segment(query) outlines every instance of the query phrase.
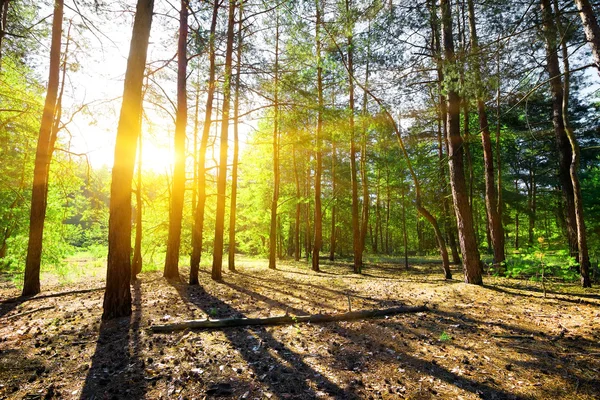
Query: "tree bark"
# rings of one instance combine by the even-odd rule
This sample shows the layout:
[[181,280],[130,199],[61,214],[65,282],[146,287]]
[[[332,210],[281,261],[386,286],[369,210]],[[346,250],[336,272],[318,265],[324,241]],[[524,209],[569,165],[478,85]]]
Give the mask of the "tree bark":
[[320,0],[316,0],[316,30],[315,34],[317,62],[317,80],[318,102],[316,138],[316,156],[315,179],[315,184],[314,237],[312,253],[312,271],[319,271],[319,257],[322,244],[322,215],[321,192],[322,156],[322,135],[323,113],[323,107],[324,103],[323,98],[322,66],[321,53],[321,42],[320,33],[321,17]]
[[229,241],[228,266],[229,271],[235,271],[236,229],[237,197],[237,193],[239,154],[239,112],[241,73],[242,47],[243,10],[243,0],[241,0],[238,10],[238,21],[236,63],[235,93],[234,98],[234,145],[232,165],[232,182],[230,206]]
[[[482,285],[482,267],[473,225],[473,217],[469,204],[464,170],[463,149],[463,140],[460,134],[460,98],[456,89],[457,82],[450,82],[447,96],[448,114],[447,118],[448,124],[449,164],[450,180],[459,234],[459,241],[462,253],[464,277],[466,283]],[[451,10],[448,0],[440,0],[442,31],[442,40],[445,60],[450,65],[455,65],[454,43],[453,45]]]
[[[579,250],[578,259],[580,271],[581,283],[584,288],[591,287],[591,281],[589,272],[591,267],[589,256],[583,206],[583,201],[578,173],[580,162],[580,149],[574,132],[569,119],[570,76],[569,55],[566,41],[564,35],[562,24],[558,15],[558,2],[555,0],[556,14],[555,13],[556,25],[559,35],[563,38],[561,46],[563,63],[564,80],[564,84],[562,108],[562,116],[566,134],[570,143],[572,156],[569,170],[573,191],[573,197],[576,221],[578,250]],[[600,33],[597,28],[596,33]]]
[[592,50],[593,60],[600,76],[600,27],[596,16],[589,0],[574,0],[580,15],[586,38]]
[[300,233],[301,215],[301,196],[300,181],[297,166],[296,151],[296,147],[295,142],[292,148],[293,165],[296,190],[296,207],[295,214],[294,237],[294,260],[299,262],[301,255]]
[[213,256],[212,271],[211,275],[213,280],[220,281],[222,278],[222,263],[224,244],[224,225],[226,198],[227,174],[228,148],[228,139],[231,92],[232,59],[233,49],[236,0],[229,0],[229,10],[227,30],[227,40],[225,56],[225,65],[223,91],[223,100],[220,139],[220,152],[217,183],[217,201],[215,221],[215,232]]
[[275,54],[274,73],[274,104],[273,139],[273,193],[271,207],[269,258],[269,269],[276,269],[277,221],[277,212],[279,199],[280,185],[279,149],[279,63],[279,15],[277,15],[276,20]]
[[185,193],[185,163],[186,159],[185,153],[187,118],[187,48],[188,26],[188,0],[180,0],[180,18],[178,46],[177,98],[177,106],[174,141],[175,161],[173,176],[173,186],[171,197],[169,219],[169,227],[164,270],[163,277],[170,279],[179,279],[179,273],[178,269],[182,219]]
[[336,187],[336,147],[335,140],[332,136],[332,156],[331,163],[332,185],[332,193],[333,197],[332,201],[331,218],[330,250],[329,259],[330,261],[334,261],[335,257],[336,247],[336,216],[337,210]]
[[51,161],[53,148],[52,139],[60,76],[60,63],[62,32],[62,22],[64,11],[64,5],[63,0],[55,0],[52,28],[52,39],[50,53],[50,64],[48,86],[37,145],[33,182],[30,218],[29,238],[24,277],[23,296],[35,295],[40,292],[40,270],[42,251],[43,234],[47,203],[49,166]]
[[577,225],[576,220],[573,187],[570,175],[570,171],[572,156],[571,146],[565,128],[562,112],[564,94],[557,50],[557,32],[550,4],[550,0],[541,0],[540,4],[542,16],[543,30],[545,41],[547,65],[550,81],[550,88],[552,100],[552,120],[554,128],[558,157],[559,169],[558,174],[564,202],[566,206],[564,212],[570,251],[572,256],[577,256],[578,252]]
[[212,121],[212,115],[215,87],[215,76],[216,72],[215,53],[215,43],[216,27],[220,2],[214,1],[209,40],[209,77],[203,130],[198,157],[197,176],[197,189],[198,197],[196,206],[192,231],[192,252],[190,262],[190,269],[189,284],[194,285],[199,284],[198,276],[203,244],[203,234],[205,210],[206,198],[206,154]]
[[7,28],[8,12],[10,0],[0,0],[0,68],[3,54],[2,47],[5,35],[6,35]]
[[475,82],[477,93],[477,106],[483,151],[484,161],[485,191],[485,200],[488,223],[494,256],[494,264],[498,270],[505,260],[504,237],[504,231],[501,218],[498,212],[498,203],[495,183],[494,164],[492,145],[486,107],[483,96],[483,90],[481,87],[481,65],[478,54],[479,50],[478,40],[476,26],[474,4],[473,0],[468,0],[468,8],[471,42],[471,56],[473,60],[473,67],[475,78]]
[[134,169],[137,140],[141,130],[142,94],[142,89],[154,2],[153,0],[138,0],[134,23],[125,79],[122,104],[117,131],[112,177],[109,224],[109,240],[107,267],[106,289],[104,297],[102,320],[131,315],[131,294],[130,289],[131,267],[131,187]]

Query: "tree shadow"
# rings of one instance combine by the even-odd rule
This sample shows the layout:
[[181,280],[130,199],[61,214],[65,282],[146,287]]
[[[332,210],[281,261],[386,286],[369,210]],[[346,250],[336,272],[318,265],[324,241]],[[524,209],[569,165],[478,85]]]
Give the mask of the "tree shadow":
[[142,313],[142,292],[140,278],[132,285],[133,293],[132,300],[134,309],[131,317],[124,317],[102,322],[94,354],[81,393],[80,399],[91,399],[106,396],[113,398],[140,399],[145,398],[146,382],[144,375],[144,361],[140,359],[141,349],[140,329]]
[[[241,327],[243,328],[224,329],[223,333],[227,338],[232,346],[238,351],[258,379],[268,386],[270,390],[280,398],[292,397],[311,398],[317,398],[317,391],[322,391],[336,398],[353,400],[361,398],[354,393],[343,389],[336,384],[319,373],[303,360],[302,356],[296,353],[273,337],[264,327]],[[210,314],[212,308],[217,307],[226,317],[244,315],[228,304],[206,292],[202,286],[192,286],[176,283],[171,283],[185,302],[191,302],[203,310],[206,314]],[[282,305],[278,301],[272,300],[273,304]]]
[[[533,293],[537,293],[543,294],[543,290],[538,290],[535,288],[518,288],[510,286],[506,286],[495,284],[488,284],[483,286],[487,289],[501,293],[522,297],[540,299],[544,298],[542,296],[534,294]],[[582,297],[593,299],[600,299],[600,296],[592,294],[570,294],[552,291],[546,291],[547,294],[552,294],[552,297],[546,297],[548,299],[576,304],[583,304],[596,306],[600,306],[599,302],[592,301],[583,299]],[[532,293],[525,293],[519,291],[534,292]],[[571,298],[563,296],[570,296]]]

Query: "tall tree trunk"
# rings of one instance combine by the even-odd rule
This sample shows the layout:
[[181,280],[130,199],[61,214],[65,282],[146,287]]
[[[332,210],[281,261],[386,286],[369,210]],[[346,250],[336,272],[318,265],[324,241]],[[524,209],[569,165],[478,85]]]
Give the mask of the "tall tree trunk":
[[209,73],[208,88],[205,111],[205,118],[203,126],[203,131],[198,155],[197,176],[197,187],[198,197],[192,230],[192,252],[190,262],[190,271],[189,284],[194,285],[199,284],[198,276],[203,244],[203,234],[205,210],[206,198],[206,155],[212,120],[212,116],[215,86],[215,74],[216,68],[215,55],[215,43],[216,27],[220,2],[214,1],[209,40]]
[[[355,106],[355,91],[353,79],[354,70],[353,61],[353,33],[350,28],[347,38],[347,63],[349,78],[349,105],[350,153],[351,181],[351,217],[353,244],[353,269],[355,273],[362,273],[362,256],[363,250],[361,224],[359,210],[358,185],[358,178],[356,154],[357,153],[355,131],[355,120],[354,116]],[[348,22],[351,22],[350,11],[350,0],[346,0],[345,3]],[[362,185],[367,185],[364,181]]]
[[577,225],[576,220],[573,187],[570,175],[570,169],[572,157],[571,146],[565,128],[562,112],[564,94],[557,50],[557,32],[550,4],[550,0],[541,0],[541,8],[547,60],[547,68],[550,79],[550,88],[552,100],[552,120],[554,128],[558,155],[559,169],[558,173],[564,202],[566,206],[564,211],[569,245],[572,256],[577,256],[578,252]]
[[336,215],[337,211],[336,188],[336,149],[335,140],[332,136],[332,157],[331,161],[332,187],[332,192],[333,198],[332,202],[331,219],[330,251],[329,258],[330,261],[334,261],[335,257],[336,245]]
[[138,0],[134,23],[125,79],[122,104],[117,131],[112,178],[109,223],[107,273],[102,320],[131,315],[131,294],[130,289],[131,267],[130,261],[131,249],[131,187],[134,169],[137,140],[141,130],[142,94],[143,79],[154,4],[154,0]]
[[[569,116],[570,76],[569,55],[567,45],[558,12],[558,1],[554,0],[554,4],[556,9],[555,19],[559,35],[563,39],[561,44],[564,78],[564,82],[563,99],[561,112],[566,134],[570,144],[572,156],[569,171],[572,184],[576,222],[578,250],[579,250],[578,258],[582,285],[584,288],[591,287],[591,281],[589,271],[591,267],[587,243],[587,239],[580,182],[578,177],[578,173],[580,162],[580,151],[576,136],[570,123]],[[600,33],[596,24],[596,34]],[[600,60],[596,57],[596,63]]]
[[408,271],[409,266],[408,259],[408,238],[406,226],[406,210],[405,193],[405,189],[404,182],[402,182],[401,187],[401,192],[402,214],[402,223],[403,237],[404,259],[405,267]]
[[30,218],[29,238],[22,295],[25,296],[34,295],[40,292],[40,268],[42,251],[43,233],[47,202],[49,167],[53,151],[52,140],[59,85],[62,30],[62,21],[64,10],[63,0],[56,0],[54,10],[52,29],[52,38],[50,54],[50,64],[48,86],[37,145],[33,182]]
[[[464,171],[463,148],[463,142],[460,132],[460,98],[455,88],[450,88],[447,95],[448,113],[448,132],[450,181],[458,227],[460,245],[462,254],[465,283],[482,285],[482,267],[474,230],[472,213],[469,205]],[[454,46],[452,35],[452,27],[451,10],[448,0],[440,0],[442,29],[442,38],[445,61],[451,65],[455,64]]]
[[294,236],[294,260],[299,262],[301,255],[300,233],[301,215],[301,192],[299,175],[297,167],[296,150],[296,146],[294,142],[292,149],[293,165],[296,190],[296,208],[295,213]]
[[225,58],[225,65],[223,91],[223,99],[220,140],[220,152],[217,183],[217,201],[215,221],[215,232],[213,256],[212,271],[212,279],[218,281],[222,280],[222,262],[224,243],[224,225],[226,198],[227,174],[228,148],[228,136],[230,115],[231,87],[232,62],[236,0],[229,0],[229,10],[227,30],[227,40]]
[[181,230],[185,190],[186,173],[185,168],[185,153],[187,118],[187,48],[188,26],[188,7],[187,0],[181,0],[180,18],[178,46],[177,98],[177,106],[174,141],[175,161],[173,176],[173,187],[171,197],[169,219],[169,228],[163,277],[170,279],[179,279],[179,274],[178,266],[181,237]]
[[279,150],[279,63],[279,16],[277,13],[276,22],[275,53],[274,72],[274,105],[273,140],[273,193],[271,207],[271,212],[269,246],[269,269],[276,269],[277,223],[277,211],[279,199],[280,183]]
[[136,213],[134,251],[131,272],[131,279],[136,280],[138,275],[142,269],[142,256],[141,252],[142,236],[142,210],[143,212],[142,196],[142,135],[140,130],[138,142],[137,185],[135,194],[136,198]]
[[485,200],[488,223],[492,246],[494,254],[494,263],[497,269],[500,269],[502,264],[505,260],[504,237],[504,231],[501,218],[498,212],[498,203],[495,183],[494,164],[491,137],[485,103],[481,86],[481,64],[479,58],[479,48],[476,27],[474,4],[473,0],[468,0],[468,8],[471,42],[471,49],[477,94],[477,106],[483,151],[484,161],[485,191]]
[[237,40],[235,89],[234,102],[234,147],[232,165],[232,181],[230,211],[229,238],[228,270],[235,271],[236,229],[237,197],[238,170],[239,156],[239,108],[240,94],[241,72],[242,44],[243,12],[243,0],[240,0],[240,4],[238,10],[238,23]]
[[[305,208],[305,253],[307,261],[308,261],[312,253],[312,230],[310,220],[310,216],[311,212],[310,207],[310,203],[306,201]],[[305,193],[305,197],[308,199],[310,195],[311,181],[310,155],[308,155],[307,169],[306,174]]]
[[599,74],[600,74],[600,28],[597,17],[593,10],[591,2],[588,0],[574,0],[580,15],[586,38],[590,45],[592,50],[593,59]]
[[536,189],[537,185],[536,183],[534,166],[532,161],[530,165],[529,173],[528,196],[529,219],[528,234],[528,246],[534,246],[534,233],[536,217]]
[[4,38],[6,34],[7,28],[8,12],[10,0],[0,0],[0,67],[1,69],[2,53],[3,55],[2,48]]
[[319,256],[322,244],[322,217],[321,194],[322,153],[322,135],[323,113],[323,107],[324,103],[323,98],[322,66],[321,53],[321,42],[320,33],[321,17],[320,0],[316,0],[316,28],[315,39],[316,41],[317,71],[318,111],[317,112],[316,147],[315,187],[314,233],[314,237],[312,255],[312,271],[319,271]]

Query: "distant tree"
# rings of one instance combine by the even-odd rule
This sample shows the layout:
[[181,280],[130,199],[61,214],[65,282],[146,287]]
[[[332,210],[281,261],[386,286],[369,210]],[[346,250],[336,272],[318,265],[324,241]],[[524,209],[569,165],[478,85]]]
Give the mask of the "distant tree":
[[130,289],[131,267],[131,191],[137,143],[141,128],[142,96],[143,80],[154,5],[154,0],[138,0],[134,22],[125,78],[122,104],[118,123],[112,175],[109,222],[109,236],[106,287],[104,298],[102,320],[131,315],[131,294]]
[[321,36],[321,29],[322,9],[321,0],[315,0],[316,10],[315,40],[316,50],[317,86],[318,103],[317,106],[317,123],[315,137],[315,155],[316,161],[314,181],[314,236],[312,252],[312,271],[319,271],[319,258],[322,245],[322,214],[321,195],[322,155],[322,140],[323,118],[323,108],[324,104],[323,95],[323,68],[321,54],[322,41]]

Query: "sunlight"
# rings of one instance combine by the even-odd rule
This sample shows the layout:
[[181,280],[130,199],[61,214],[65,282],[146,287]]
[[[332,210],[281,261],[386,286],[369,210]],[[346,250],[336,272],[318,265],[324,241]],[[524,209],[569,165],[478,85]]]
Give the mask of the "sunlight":
[[153,171],[157,173],[168,173],[170,174],[174,164],[175,158],[173,149],[169,146],[162,145],[162,146],[156,144],[151,141],[144,141],[142,145],[142,167],[144,171]]

